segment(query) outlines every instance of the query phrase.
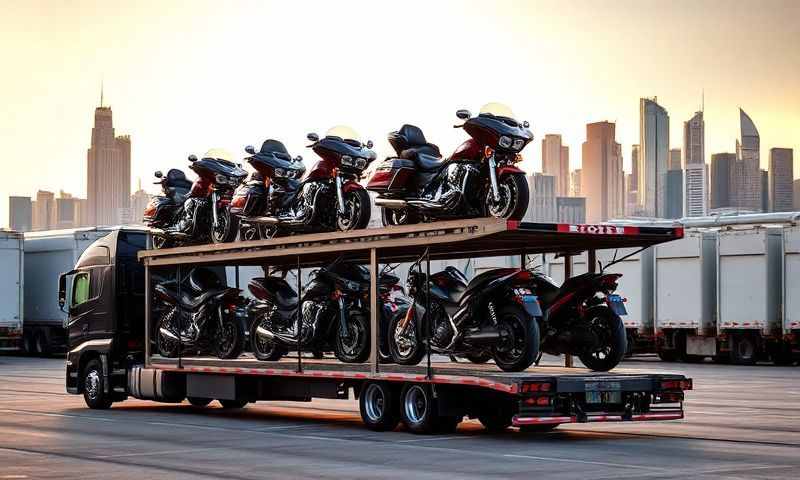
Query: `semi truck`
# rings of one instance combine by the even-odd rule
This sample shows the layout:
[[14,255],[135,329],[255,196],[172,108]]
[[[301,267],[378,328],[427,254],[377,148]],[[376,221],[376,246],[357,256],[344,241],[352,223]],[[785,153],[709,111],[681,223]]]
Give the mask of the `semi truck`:
[[110,233],[114,227],[85,228],[32,232],[24,233],[24,316],[22,342],[21,347],[25,353],[42,356],[65,352],[67,342],[64,322],[67,316],[52,300],[58,291],[58,276],[73,267],[81,255],[92,243]]
[[[681,228],[623,228],[588,234],[565,225],[524,223],[491,219],[475,219],[338,233],[300,235],[269,240],[149,250],[147,231],[119,229],[90,245],[71,270],[59,276],[59,303],[68,313],[69,349],[66,361],[65,379],[67,392],[82,395],[89,408],[107,408],[130,397],[164,402],[206,405],[215,399],[225,408],[241,408],[255,401],[309,401],[313,398],[358,399],[362,420],[372,430],[391,430],[401,422],[414,433],[451,432],[464,417],[478,418],[489,430],[501,430],[513,425],[527,430],[544,431],[566,423],[674,420],[683,418],[684,392],[692,388],[692,380],[679,374],[630,371],[592,372],[582,368],[539,366],[517,373],[502,372],[493,364],[450,363],[433,357],[428,349],[426,361],[413,367],[381,363],[379,353],[378,273],[381,264],[409,262],[416,258],[445,261],[487,255],[524,255],[553,251],[652,245],[682,237]],[[370,356],[365,363],[343,363],[331,358],[306,358],[300,351],[276,361],[257,360],[249,352],[232,359],[222,359],[197,352],[181,352],[169,357],[160,356],[154,342],[154,285],[168,277],[180,284],[191,268],[220,266],[306,269],[325,264],[344,254],[348,260],[370,267]]]
[[4,230],[0,232],[0,267],[3,273],[0,277],[0,351],[18,351],[21,344],[23,328],[23,299],[22,292],[24,280],[23,273],[23,235],[19,232]]

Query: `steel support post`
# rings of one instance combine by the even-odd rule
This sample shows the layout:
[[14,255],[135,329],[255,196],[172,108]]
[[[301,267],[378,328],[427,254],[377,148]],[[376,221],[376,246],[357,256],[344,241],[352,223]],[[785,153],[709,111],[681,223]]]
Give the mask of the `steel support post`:
[[378,300],[378,260],[377,249],[373,248],[370,251],[370,346],[370,352],[369,361],[372,374],[378,373],[379,367],[379,356],[378,352],[379,338],[379,320],[380,314]]
[[[572,276],[573,259],[571,255],[564,255],[564,281],[565,281]],[[573,359],[571,354],[565,354],[565,367],[569,368],[573,367]]]

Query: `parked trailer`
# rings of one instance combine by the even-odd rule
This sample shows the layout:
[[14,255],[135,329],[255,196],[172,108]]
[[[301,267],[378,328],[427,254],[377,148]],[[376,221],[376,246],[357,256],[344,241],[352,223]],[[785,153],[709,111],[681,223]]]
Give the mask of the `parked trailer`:
[[23,351],[30,354],[43,355],[65,351],[67,342],[64,324],[67,314],[60,309],[56,301],[58,289],[58,274],[71,269],[85,250],[98,239],[109,234],[113,227],[98,227],[34,232],[25,233],[25,267],[24,271],[25,285],[24,293],[25,305],[24,316]]
[[720,352],[730,352],[730,359],[736,364],[753,364],[760,358],[767,357],[779,344],[782,339],[783,327],[780,313],[781,273],[782,227],[757,227],[745,230],[733,229],[721,230],[717,236],[717,271],[716,280],[718,317],[717,322],[718,347]]
[[[692,388],[691,380],[680,374],[657,374],[620,370],[602,373],[552,367],[536,367],[521,373],[503,373],[493,365],[438,363],[428,355],[426,364],[409,367],[380,364],[377,353],[378,337],[377,278],[379,263],[409,262],[427,253],[429,259],[446,260],[479,256],[540,254],[549,251],[652,245],[681,237],[681,228],[622,228],[588,234],[574,229],[580,226],[523,223],[490,219],[476,219],[340,233],[310,234],[278,239],[138,252],[143,265],[125,254],[130,246],[147,244],[141,233],[118,231],[97,242],[98,254],[88,249],[72,273],[104,291],[98,298],[70,307],[70,319],[84,312],[99,312],[94,306],[106,303],[106,314],[90,313],[93,317],[76,319],[70,328],[70,351],[67,358],[66,383],[68,393],[82,393],[89,407],[105,408],[130,396],[157,401],[203,404],[217,398],[224,407],[239,408],[250,402],[265,400],[307,401],[313,398],[358,398],[364,424],[375,430],[393,429],[402,413],[408,429],[419,433],[452,430],[464,416],[477,417],[490,429],[502,429],[510,425],[542,431],[564,423],[682,419],[684,391]],[[345,253],[350,261],[368,263],[371,274],[371,348],[369,361],[351,365],[328,359],[312,360],[299,355],[276,362],[257,361],[247,354],[231,361],[199,356],[165,358],[152,354],[151,277],[155,271],[174,269],[177,273],[198,265],[248,265],[310,268],[327,263]],[[121,272],[142,274],[142,284],[121,280]],[[82,321],[93,321],[94,330],[81,335]],[[145,291],[144,302],[129,298],[130,292]],[[103,288],[110,284],[119,285],[122,291]],[[60,292],[61,298],[67,299],[65,287]]]
[[782,294],[783,341],[774,351],[773,359],[776,363],[783,364],[791,363],[800,356],[800,226],[786,226],[783,231],[782,272],[782,281],[783,285]]
[[716,231],[686,231],[684,238],[655,246],[655,320],[658,356],[666,361],[699,361],[708,356],[718,355],[716,319],[717,243]]
[[0,267],[3,273],[0,277],[0,351],[16,351],[20,349],[23,329],[23,297],[22,293],[23,285],[23,235],[16,231],[0,231]]

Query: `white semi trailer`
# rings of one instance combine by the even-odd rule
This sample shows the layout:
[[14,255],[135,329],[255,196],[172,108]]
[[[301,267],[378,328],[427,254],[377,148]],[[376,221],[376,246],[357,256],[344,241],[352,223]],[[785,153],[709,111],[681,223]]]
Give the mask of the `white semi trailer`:
[[19,349],[22,336],[22,325],[23,299],[22,295],[23,281],[23,234],[12,231],[0,231],[0,268],[3,272],[0,276],[0,351],[14,351]]

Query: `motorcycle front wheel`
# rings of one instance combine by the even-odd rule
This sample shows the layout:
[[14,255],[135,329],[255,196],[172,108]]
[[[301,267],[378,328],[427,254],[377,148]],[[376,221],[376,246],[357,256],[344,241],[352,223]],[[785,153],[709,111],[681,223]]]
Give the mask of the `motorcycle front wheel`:
[[228,359],[237,358],[241,353],[243,349],[244,339],[244,333],[238,322],[235,319],[227,318],[222,320],[222,324],[217,327],[215,334],[214,350],[217,357],[221,359]]
[[584,315],[588,324],[598,339],[597,347],[579,355],[581,362],[588,368],[594,371],[608,371],[617,366],[624,356],[627,349],[627,335],[621,318],[605,305],[589,308]]
[[368,320],[366,316],[359,313],[348,315],[345,335],[342,334],[340,326],[336,324],[335,353],[336,358],[345,363],[360,363],[365,361],[369,357],[370,349],[370,330]]
[[169,336],[162,333],[162,329],[176,336],[180,335],[178,325],[177,317],[179,314],[176,308],[171,308],[161,316],[156,324],[155,332],[156,344],[156,349],[162,357],[169,358],[177,357],[179,353],[180,347],[179,341],[174,339]]
[[498,329],[502,337],[493,348],[494,359],[499,368],[508,372],[514,372],[523,371],[533,364],[539,353],[539,329],[536,319],[527,314],[523,309],[515,306],[507,306],[498,311]]
[[268,329],[271,327],[267,318],[260,318],[253,322],[250,332],[250,340],[253,353],[256,358],[261,361],[277,361],[288,352],[286,347],[282,346],[258,333],[258,328],[262,325]]
[[232,242],[236,239],[239,229],[239,217],[231,214],[227,208],[224,208],[217,212],[217,225],[212,225],[211,232],[211,239],[213,243],[228,243]]
[[343,194],[344,200],[344,213],[337,212],[336,219],[336,226],[339,231],[349,231],[366,228],[369,223],[371,212],[371,204],[369,196],[366,190],[358,189]]
[[388,327],[388,342],[389,352],[393,361],[398,364],[403,365],[418,365],[425,356],[425,349],[421,334],[421,330],[418,326],[416,316],[412,317],[410,324],[406,326],[406,332],[402,334],[400,323],[405,317],[406,312],[404,309],[395,313],[390,320]]
[[491,185],[488,186],[485,197],[485,204],[487,216],[498,218],[514,220],[521,220],[525,214],[527,210],[529,202],[529,193],[528,184],[524,174],[510,174],[498,179],[499,200],[495,201],[492,192]]

